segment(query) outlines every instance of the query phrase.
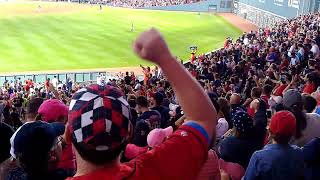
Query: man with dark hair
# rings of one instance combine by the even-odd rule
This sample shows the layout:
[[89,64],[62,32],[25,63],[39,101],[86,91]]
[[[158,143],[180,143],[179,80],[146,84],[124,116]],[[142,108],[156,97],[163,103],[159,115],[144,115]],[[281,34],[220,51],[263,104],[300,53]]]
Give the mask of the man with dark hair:
[[137,119],[137,120],[136,124],[134,128],[133,143],[134,144],[140,147],[147,146],[147,136],[150,131],[156,128],[159,128],[161,124],[161,116],[159,112],[158,111],[150,110],[148,106],[148,101],[146,97],[142,96],[141,96],[136,99],[136,108],[137,110],[140,115]]
[[264,85],[262,89],[262,93],[260,97],[266,104],[267,105],[267,109],[269,108],[269,104],[268,103],[272,93],[273,87],[271,85],[267,84],[268,85]]
[[26,115],[26,122],[30,122],[35,121],[38,114],[38,110],[42,103],[43,103],[43,99],[42,98],[34,97],[36,98],[32,98],[27,104]]
[[255,152],[252,156],[245,175],[243,180],[252,180],[259,179],[263,180],[276,179],[287,179],[294,180],[303,179],[304,174],[304,161],[302,152],[299,148],[295,146],[291,146],[288,144],[292,136],[294,135],[296,126],[296,121],[295,117],[291,112],[287,111],[279,111],[272,117],[270,125],[270,133],[272,140],[272,144],[268,145],[262,150]]
[[[148,152],[137,157],[133,160],[126,164],[120,164],[120,154],[123,150],[128,142],[132,133],[132,126],[130,123],[130,108],[122,93],[116,88],[109,86],[102,87],[97,85],[93,85],[78,91],[72,98],[69,109],[69,121],[66,134],[68,138],[72,143],[75,148],[75,152],[77,160],[77,171],[74,177],[69,179],[79,180],[84,179],[185,179],[195,179],[207,158],[208,144],[215,133],[214,127],[216,123],[216,112],[210,100],[203,90],[196,81],[171,54],[167,46],[160,33],[156,29],[152,29],[141,34],[134,44],[134,50],[140,57],[156,64],[161,68],[172,85],[184,111],[188,119],[192,120],[185,123],[177,130],[163,143],[158,147]],[[146,108],[148,104],[146,100],[140,97],[137,100],[137,104]],[[201,106],[194,106],[194,104],[201,104]]]
[[158,92],[154,94],[155,95],[151,97],[151,102],[152,100],[155,105],[155,106],[151,108],[151,109],[159,112],[161,116],[161,120],[160,127],[162,128],[166,128],[170,119],[170,117],[169,113],[170,109],[162,105],[164,99],[164,95],[162,93]]
[[308,113],[313,113],[313,112],[315,109],[317,105],[317,100],[313,97],[310,95],[302,95],[302,99],[304,110]]
[[136,103],[137,106],[136,107],[138,113],[140,113],[140,115],[137,120],[137,122],[142,121],[146,121],[149,125],[151,130],[155,129],[156,128],[160,128],[161,122],[161,115],[158,111],[152,110],[150,110],[148,104],[149,104],[147,99],[145,96],[141,96],[137,98]]

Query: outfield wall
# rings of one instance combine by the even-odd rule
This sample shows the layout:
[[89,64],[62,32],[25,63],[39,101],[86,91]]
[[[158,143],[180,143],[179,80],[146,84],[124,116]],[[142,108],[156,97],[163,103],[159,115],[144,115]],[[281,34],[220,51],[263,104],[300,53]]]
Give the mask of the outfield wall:
[[293,18],[297,16],[310,13],[319,11],[320,0],[234,0],[234,12],[238,15],[261,27],[271,26],[280,20],[288,18]]
[[232,12],[233,10],[233,0],[208,0],[206,1],[202,1],[197,3],[187,4],[177,5],[167,6],[149,7],[143,8],[146,9],[158,10],[175,11],[181,11],[200,12],[208,12],[209,5],[213,5],[217,7],[217,12]]

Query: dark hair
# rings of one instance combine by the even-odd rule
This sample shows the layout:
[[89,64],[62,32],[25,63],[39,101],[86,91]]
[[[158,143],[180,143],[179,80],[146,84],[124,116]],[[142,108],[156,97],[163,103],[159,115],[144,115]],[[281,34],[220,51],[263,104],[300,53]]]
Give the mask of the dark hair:
[[277,134],[273,134],[271,131],[271,138],[279,144],[284,145],[288,144],[292,136],[285,136]]
[[317,104],[317,100],[313,97],[309,95],[303,95],[302,97],[303,105],[304,109],[308,112],[306,113],[312,113],[315,108],[316,108]]
[[261,96],[262,92],[261,88],[257,87],[253,87],[255,88],[252,88],[251,93],[251,97],[255,97],[259,98]]
[[136,100],[136,104],[142,107],[148,107],[148,101],[146,97],[144,96],[139,96]]
[[224,116],[224,117],[229,124],[233,124],[231,122],[231,117],[230,113],[231,109],[230,108],[229,101],[225,98],[218,98],[218,103],[220,107],[220,110]]
[[273,87],[271,85],[267,84],[268,85],[264,85],[262,91],[264,94],[269,95],[272,93]]
[[301,103],[293,105],[292,106],[292,107],[286,109],[293,113],[296,119],[296,132],[294,136],[294,137],[298,139],[299,138],[302,136],[302,132],[306,127],[307,123],[306,120],[306,116],[304,112],[303,111],[303,104]]
[[34,115],[38,113],[38,110],[42,103],[43,103],[43,99],[41,98],[35,97],[37,98],[33,98],[28,102],[27,107],[26,113],[29,114],[34,114]]
[[86,146],[81,146],[81,144],[77,143],[73,143],[74,146],[81,157],[85,160],[94,164],[98,165],[102,165],[111,161],[115,160],[120,154],[124,149],[126,147],[126,143],[124,143],[115,148],[111,150],[103,151],[96,151],[96,150],[91,148],[91,149],[84,147]]
[[161,105],[162,105],[164,98],[164,97],[161,93],[157,92],[154,97],[155,101],[156,101],[156,105],[160,106]]

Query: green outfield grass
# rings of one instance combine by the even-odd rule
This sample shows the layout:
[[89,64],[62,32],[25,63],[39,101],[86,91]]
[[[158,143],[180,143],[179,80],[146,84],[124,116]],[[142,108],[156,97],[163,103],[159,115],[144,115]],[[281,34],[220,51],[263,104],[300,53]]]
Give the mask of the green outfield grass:
[[[190,55],[189,45],[198,45],[198,52],[207,52],[222,46],[226,36],[237,37],[241,34],[241,31],[227,22],[221,17],[203,13],[198,16],[198,13],[176,12],[153,11],[147,10],[137,10],[105,7],[101,12],[96,4],[96,6],[55,3],[29,3],[0,4],[0,72],[10,72],[33,71],[85,69],[120,67],[127,67],[136,66],[143,62],[133,55],[131,45],[136,36],[142,31],[152,27],[158,28],[163,34],[174,54],[186,60]],[[132,21],[136,32],[130,32]],[[39,13],[38,8],[39,4],[41,8]]]

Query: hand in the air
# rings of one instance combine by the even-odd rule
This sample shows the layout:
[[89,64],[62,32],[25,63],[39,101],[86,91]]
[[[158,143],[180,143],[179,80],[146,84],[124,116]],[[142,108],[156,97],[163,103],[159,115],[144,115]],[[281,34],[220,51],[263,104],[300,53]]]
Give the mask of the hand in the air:
[[152,62],[158,64],[158,65],[163,64],[171,58],[171,54],[165,41],[159,31],[158,32],[155,28],[151,28],[151,29],[144,32],[137,38],[133,45],[133,48],[136,54],[141,58]]

